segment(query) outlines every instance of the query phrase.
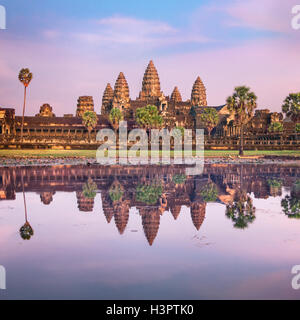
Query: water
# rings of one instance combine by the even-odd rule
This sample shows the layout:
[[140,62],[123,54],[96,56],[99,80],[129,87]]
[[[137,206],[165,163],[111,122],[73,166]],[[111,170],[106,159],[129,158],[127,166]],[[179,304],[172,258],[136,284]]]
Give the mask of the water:
[[[294,265],[300,264],[300,221],[289,210],[291,204],[296,212],[300,210],[300,167],[291,165],[206,165],[204,175],[185,177],[183,167],[121,167],[75,166],[0,168],[0,264],[6,268],[6,290],[0,290],[0,299],[212,299],[244,299],[300,299],[300,290],[294,290],[291,285],[292,277],[291,270]],[[244,205],[244,210],[238,215],[239,205]]]

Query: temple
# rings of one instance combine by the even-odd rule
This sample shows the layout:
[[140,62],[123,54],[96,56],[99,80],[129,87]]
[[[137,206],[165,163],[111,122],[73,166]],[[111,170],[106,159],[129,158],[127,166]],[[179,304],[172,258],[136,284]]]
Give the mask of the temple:
[[[226,104],[215,106],[209,105],[205,85],[199,75],[191,86],[191,92],[190,99],[184,101],[179,89],[176,85],[170,95],[165,95],[162,90],[158,72],[152,59],[146,68],[141,85],[141,91],[136,99],[131,99],[129,86],[124,73],[120,72],[113,87],[110,83],[107,84],[102,96],[102,105],[95,108],[93,96],[80,96],[77,101],[75,114],[66,114],[62,116],[56,116],[54,108],[46,103],[41,106],[39,112],[34,116],[25,116],[24,121],[23,139],[21,139],[21,129],[22,117],[15,114],[15,109],[0,108],[0,147],[5,148],[58,148],[65,149],[96,148],[100,145],[96,140],[96,132],[103,128],[112,128],[109,118],[109,114],[112,108],[119,108],[123,115],[123,119],[127,121],[129,130],[136,128],[135,115],[137,109],[150,104],[156,106],[164,121],[164,127],[170,129],[178,126],[190,129],[204,129],[206,134],[208,133],[206,126],[201,120],[201,114],[206,107],[214,108],[219,116],[219,122],[212,131],[210,136],[205,138],[205,149],[236,149],[238,144],[239,128],[234,121],[234,117],[228,110]],[[267,109],[256,110],[254,116],[245,128],[245,149],[292,149],[299,148],[300,143],[299,134],[295,130],[296,123],[288,117],[284,119],[282,113],[271,112]],[[88,130],[84,127],[81,117],[85,111],[93,111],[97,113],[97,126],[91,131],[91,140],[88,139]],[[273,121],[283,123],[283,134],[271,133],[267,130]]]

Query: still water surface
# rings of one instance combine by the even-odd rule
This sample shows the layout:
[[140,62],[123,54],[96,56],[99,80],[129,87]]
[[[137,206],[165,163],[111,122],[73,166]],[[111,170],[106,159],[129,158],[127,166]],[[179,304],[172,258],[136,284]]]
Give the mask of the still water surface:
[[291,267],[300,263],[300,218],[300,175],[300,166],[290,165],[207,165],[202,176],[185,176],[184,169],[177,167],[125,167],[75,166],[0,168],[0,264],[7,269],[7,290],[0,290],[0,299],[200,299],[267,298],[300,299],[300,290],[291,289]]

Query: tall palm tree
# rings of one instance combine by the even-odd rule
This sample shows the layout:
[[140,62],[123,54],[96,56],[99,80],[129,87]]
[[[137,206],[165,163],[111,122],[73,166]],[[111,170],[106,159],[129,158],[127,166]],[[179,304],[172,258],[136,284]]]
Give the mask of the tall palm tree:
[[115,131],[119,128],[119,122],[123,120],[123,116],[121,110],[117,108],[112,108],[109,115],[109,120],[111,124]]
[[244,155],[244,126],[246,125],[253,115],[253,112],[257,105],[256,103],[257,99],[256,95],[250,91],[250,88],[244,86],[240,86],[235,88],[235,90],[232,96],[228,97],[226,101],[228,109],[235,117],[236,122],[240,129],[240,138],[239,155]]
[[91,140],[91,131],[96,127],[98,119],[96,113],[92,111],[86,111],[82,116],[83,125],[87,128],[88,132],[89,143]]
[[18,77],[20,82],[23,83],[24,87],[24,100],[22,117],[21,134],[21,142],[23,139],[23,135],[24,119],[26,100],[26,91],[32,79],[33,75],[28,68],[24,68],[19,72],[19,76]]
[[298,93],[292,93],[288,95],[284,101],[284,103],[282,106],[282,111],[294,121],[300,120],[300,92]]

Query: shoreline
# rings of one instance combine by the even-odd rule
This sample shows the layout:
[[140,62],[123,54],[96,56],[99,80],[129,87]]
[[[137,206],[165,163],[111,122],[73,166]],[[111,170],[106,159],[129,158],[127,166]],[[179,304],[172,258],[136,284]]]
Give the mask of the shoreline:
[[[81,156],[43,156],[23,156],[19,155],[13,156],[6,156],[0,155],[0,167],[45,166],[77,165],[85,165],[89,166],[94,165],[102,166],[97,161],[95,157]],[[217,164],[221,165],[244,164],[259,164],[263,165],[270,164],[282,165],[293,164],[300,167],[300,156],[296,155],[246,155],[242,157],[236,156],[208,155],[204,157],[204,164]],[[159,163],[155,165],[162,166],[174,165],[172,164],[165,164]],[[126,165],[131,166],[131,163]]]

